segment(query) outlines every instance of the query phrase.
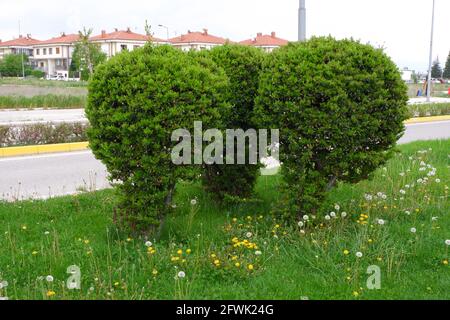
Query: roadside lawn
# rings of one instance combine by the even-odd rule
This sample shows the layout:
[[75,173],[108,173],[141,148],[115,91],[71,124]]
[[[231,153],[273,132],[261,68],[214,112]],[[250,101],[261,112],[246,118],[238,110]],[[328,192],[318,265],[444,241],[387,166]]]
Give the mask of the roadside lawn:
[[[448,196],[450,155],[450,140],[414,143],[400,147],[401,152],[384,168],[380,168],[371,181],[365,181],[353,186],[343,184],[333,191],[323,206],[321,215],[311,219],[303,225],[288,226],[270,216],[271,205],[277,200],[280,176],[261,177],[257,187],[257,200],[230,206],[220,206],[204,193],[198,184],[183,184],[178,186],[175,213],[167,219],[161,239],[133,239],[117,231],[112,220],[115,197],[112,190],[42,201],[0,203],[0,278],[0,296],[16,299],[308,299],[450,299],[450,246],[445,243],[450,237],[450,221]],[[67,267],[77,265],[81,272],[81,290],[67,290]],[[369,290],[366,285],[369,265],[381,268],[381,290]]]

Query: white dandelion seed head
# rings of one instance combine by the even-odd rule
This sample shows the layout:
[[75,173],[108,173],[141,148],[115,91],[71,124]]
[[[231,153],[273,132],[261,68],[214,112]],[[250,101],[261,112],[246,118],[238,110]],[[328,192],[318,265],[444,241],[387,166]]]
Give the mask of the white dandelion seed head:
[[305,224],[301,221],[300,222],[299,220],[298,225],[301,229],[304,225]]
[[44,234],[45,235],[49,235],[51,233],[49,231],[45,231]]
[[373,200],[373,196],[369,194],[365,194],[364,197],[366,200],[367,201],[372,201]]
[[309,220],[309,216],[308,215],[304,215],[303,218],[304,221],[308,221]]
[[247,238],[250,238],[254,235],[250,232],[247,232],[246,235]]
[[405,211],[406,216],[407,215],[411,215],[411,212],[407,210],[408,211]]
[[53,282],[54,281],[54,277],[50,275],[47,275],[45,279],[46,279],[47,282]]
[[382,219],[378,219],[377,222],[379,225],[384,225],[385,223],[386,222]]
[[438,217],[432,217],[432,221],[434,222],[438,221]]
[[406,191],[402,189],[400,191],[401,194],[405,195],[406,193]]
[[328,215],[326,215],[325,218],[325,220],[331,220],[331,217]]
[[335,208],[335,210],[339,211],[340,209],[340,207],[337,203],[334,208]]
[[447,246],[450,246],[450,240],[446,240],[445,243]]
[[185,278],[186,275],[184,271],[179,271],[177,275],[178,277],[179,278]]
[[413,227],[413,228],[410,229],[411,234],[412,233],[416,233],[417,231],[417,229]]
[[440,183],[442,181],[440,179],[436,179],[435,181],[436,183]]
[[196,199],[192,199],[191,201],[191,205],[193,206],[197,205],[197,200]]
[[256,250],[255,255],[259,256],[263,254],[262,253],[261,251],[257,251]]
[[357,252],[356,255],[357,258],[362,258],[363,257],[363,253],[361,252]]
[[145,246],[148,247],[152,247],[152,245],[153,245],[151,241],[147,241],[146,243],[145,241]]
[[335,218],[336,218],[336,214],[337,215],[335,212],[331,212],[330,215],[330,217]]
[[341,215],[342,219],[343,218],[347,217],[347,213],[346,212],[342,212]]

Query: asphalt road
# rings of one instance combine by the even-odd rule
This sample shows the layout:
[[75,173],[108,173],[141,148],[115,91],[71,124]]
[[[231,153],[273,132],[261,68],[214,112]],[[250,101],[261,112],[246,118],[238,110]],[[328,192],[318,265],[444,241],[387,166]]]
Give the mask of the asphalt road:
[[[0,200],[8,200],[36,198],[45,198],[74,193],[81,190],[96,190],[108,187],[106,168],[95,158],[90,151],[80,152],[0,159]],[[405,136],[401,139],[399,143],[407,143],[412,141],[450,138],[450,121],[408,125]]]
[[106,169],[103,164],[94,158],[93,154],[89,151],[23,157],[7,158],[0,159],[0,200],[8,200],[39,199],[68,194],[73,194],[79,191],[92,191],[107,188],[108,186]]
[[84,122],[88,122],[85,116],[84,109],[65,109],[51,110],[35,109],[33,110],[0,110],[0,125],[19,125],[23,124],[46,123],[50,122],[53,123],[63,123]]

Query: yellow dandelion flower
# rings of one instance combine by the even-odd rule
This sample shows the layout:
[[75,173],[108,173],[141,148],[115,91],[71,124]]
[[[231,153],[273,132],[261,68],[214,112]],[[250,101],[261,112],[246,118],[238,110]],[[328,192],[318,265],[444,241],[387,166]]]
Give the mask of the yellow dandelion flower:
[[233,218],[232,220],[235,224],[238,220],[237,218]]
[[220,264],[220,260],[216,259],[214,262],[215,265],[219,265]]
[[120,285],[120,283],[119,282],[115,282],[114,285],[115,287],[116,285],[116,287]]
[[254,270],[254,266],[251,264],[250,263],[247,267],[249,271],[253,271]]
[[443,260],[443,264],[446,265],[450,264],[449,263],[449,261],[447,260]]
[[183,252],[180,248],[177,252],[178,255],[182,255],[183,253]]
[[56,295],[56,292],[52,290],[48,290],[50,291],[47,291],[47,297],[52,297]]
[[211,254],[211,258],[216,258],[217,257],[216,254],[212,253],[214,254]]
[[127,242],[130,242],[134,239],[131,238],[127,238]]
[[191,254],[192,252],[192,250],[191,249],[187,249],[186,252],[186,254]]
[[23,225],[22,228],[22,230],[27,230],[27,226],[25,225]]
[[88,240],[84,240],[85,245],[86,244],[89,244],[91,242]]
[[152,272],[153,276],[156,276],[158,273],[159,272],[155,269],[154,268]]
[[374,240],[370,239],[369,238],[368,243],[373,243],[373,241]]
[[360,294],[356,291],[354,291],[353,294],[354,297],[358,297],[359,295]]
[[344,255],[349,255],[350,252],[347,250],[345,250],[343,251]]
[[238,269],[240,266],[241,266],[239,262],[236,262],[235,265]]

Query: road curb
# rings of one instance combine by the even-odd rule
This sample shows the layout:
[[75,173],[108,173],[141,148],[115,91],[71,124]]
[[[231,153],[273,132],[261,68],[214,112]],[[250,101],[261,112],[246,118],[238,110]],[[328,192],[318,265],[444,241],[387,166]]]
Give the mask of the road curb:
[[12,147],[0,148],[0,158],[19,156],[34,155],[53,153],[59,153],[68,152],[88,150],[89,142],[78,142],[76,143],[53,144],[47,145],[36,145],[32,146]]
[[441,116],[425,117],[413,118],[406,121],[405,120],[405,124],[409,124],[426,123],[433,122],[446,121],[450,120],[450,115],[444,115],[446,116]]

